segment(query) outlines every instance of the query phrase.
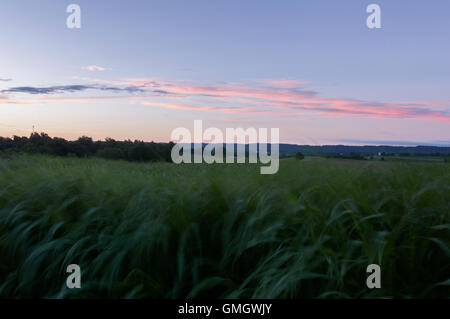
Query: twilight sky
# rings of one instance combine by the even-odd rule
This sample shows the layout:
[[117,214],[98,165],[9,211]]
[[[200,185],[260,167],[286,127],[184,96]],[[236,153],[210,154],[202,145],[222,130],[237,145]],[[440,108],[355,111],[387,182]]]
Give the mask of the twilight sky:
[[[85,134],[99,140],[105,138],[168,141],[173,129],[180,127],[193,128],[193,120],[202,119],[205,127],[256,127],[280,127],[280,142],[306,144],[343,144],[450,145],[450,1],[446,0],[348,0],[344,1],[328,0],[225,0],[127,0],[1,0],[0,5],[0,136],[29,135],[32,129],[71,139]],[[366,6],[371,3],[379,4],[382,11],[382,29],[366,28]],[[66,8],[71,2],[81,6],[82,29],[68,29]]]

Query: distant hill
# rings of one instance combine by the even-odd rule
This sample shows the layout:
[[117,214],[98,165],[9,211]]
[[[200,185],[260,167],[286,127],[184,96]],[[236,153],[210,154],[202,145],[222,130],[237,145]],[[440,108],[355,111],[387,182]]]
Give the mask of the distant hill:
[[[388,155],[392,154],[407,155],[425,155],[446,156],[450,155],[450,147],[430,146],[382,146],[375,146],[371,145],[363,146],[333,145],[314,146],[310,145],[284,144],[279,144],[279,151],[280,155],[290,156],[298,152],[311,156],[344,155],[360,155],[365,156],[376,155],[380,153]],[[245,145],[246,152],[248,152],[249,145]],[[233,146],[235,147],[235,151],[236,153],[238,143]],[[268,145],[268,149],[270,150],[270,145]],[[203,147],[207,145],[203,143]]]
[[330,145],[317,146],[289,144],[280,144],[279,148],[280,150],[280,154],[284,154],[288,155],[298,153],[296,152],[301,152],[306,155],[335,155],[340,154],[347,155],[351,154],[368,155],[375,155],[379,153],[392,154],[428,155],[450,155],[450,147],[426,146],[417,146],[413,147],[409,146],[374,146],[370,145],[366,146]]

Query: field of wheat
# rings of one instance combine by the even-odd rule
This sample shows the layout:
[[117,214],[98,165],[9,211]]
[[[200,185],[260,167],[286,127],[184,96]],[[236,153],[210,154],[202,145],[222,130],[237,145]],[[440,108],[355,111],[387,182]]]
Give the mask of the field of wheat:
[[[274,175],[260,175],[257,165],[241,164],[204,164],[134,163],[96,159],[61,158],[41,156],[19,155],[0,159],[0,298],[327,298],[448,298],[450,276],[450,165],[445,163],[410,163],[374,162],[312,158],[303,160],[287,159],[280,161],[280,171]],[[381,266],[381,289],[369,289],[366,285],[366,266],[374,263]],[[82,272],[80,289],[69,289],[66,285],[68,264],[79,264]]]

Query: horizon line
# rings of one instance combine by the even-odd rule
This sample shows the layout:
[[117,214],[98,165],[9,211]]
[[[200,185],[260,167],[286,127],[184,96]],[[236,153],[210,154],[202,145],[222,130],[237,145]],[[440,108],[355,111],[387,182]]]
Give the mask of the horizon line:
[[[402,147],[406,148],[411,147],[427,147],[450,148],[450,141],[424,142],[402,141],[381,141],[377,140],[369,141],[371,140],[366,141],[358,140],[344,139],[342,140],[338,140],[336,144],[301,144],[293,142],[265,143],[270,145],[275,144],[282,145],[305,146],[321,147],[332,146],[359,147]],[[33,134],[45,134],[52,138],[60,138],[72,142],[83,137],[91,138],[93,142],[103,142],[107,139],[111,139],[117,141],[131,141],[133,142],[138,141],[146,143],[156,143],[163,144],[176,143],[172,141],[151,141],[126,138],[118,139],[107,137],[100,139],[94,139],[92,136],[82,135],[75,139],[68,139],[58,136],[51,136],[44,132],[32,132],[29,137],[25,136],[14,135],[5,137],[6,136],[0,136],[0,138],[8,139],[12,139],[16,136],[20,138],[29,138]],[[263,143],[246,143],[243,145],[261,144]],[[201,143],[204,144],[222,144],[220,143]],[[232,143],[235,145],[242,145],[242,143]],[[222,142],[223,146],[228,143]],[[178,143],[181,144],[190,144],[188,143]],[[192,144],[199,144],[193,142]]]

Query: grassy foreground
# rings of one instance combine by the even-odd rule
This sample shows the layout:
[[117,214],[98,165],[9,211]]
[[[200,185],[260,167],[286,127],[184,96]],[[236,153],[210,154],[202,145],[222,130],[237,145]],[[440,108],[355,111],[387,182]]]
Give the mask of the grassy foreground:
[[[450,278],[450,165],[442,163],[393,163],[316,159],[300,161],[289,159],[281,161],[278,175],[260,175],[256,165],[179,165],[164,163],[140,164],[94,159],[55,158],[35,156],[18,156],[10,159],[0,159],[0,297],[17,298],[39,297],[62,298],[216,298],[287,298],[448,297]],[[79,264],[82,271],[82,289],[66,289],[66,267],[71,263]],[[381,266],[381,289],[368,289],[366,285],[366,267],[373,262]]]

